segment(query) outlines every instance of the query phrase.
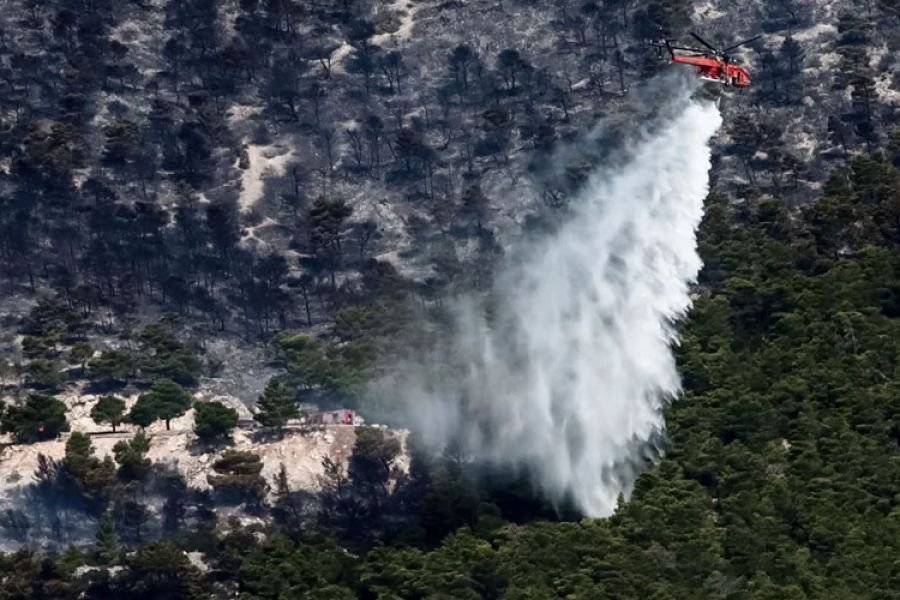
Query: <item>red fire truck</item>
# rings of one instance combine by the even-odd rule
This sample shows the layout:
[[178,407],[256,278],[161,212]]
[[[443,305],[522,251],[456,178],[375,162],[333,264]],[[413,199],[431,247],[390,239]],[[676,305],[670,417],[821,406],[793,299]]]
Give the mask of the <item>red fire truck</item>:
[[354,411],[349,409],[335,409],[337,410],[321,411],[309,414],[306,420],[306,424],[323,425],[356,425],[356,416]]

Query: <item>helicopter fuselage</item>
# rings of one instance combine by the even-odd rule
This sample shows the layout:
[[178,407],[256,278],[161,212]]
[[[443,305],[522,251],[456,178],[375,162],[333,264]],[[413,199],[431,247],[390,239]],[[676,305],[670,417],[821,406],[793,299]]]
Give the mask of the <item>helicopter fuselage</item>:
[[687,64],[697,67],[697,73],[700,78],[705,80],[741,88],[750,87],[751,81],[748,71],[735,63],[705,55],[695,56],[678,55],[673,52],[671,58],[672,62]]

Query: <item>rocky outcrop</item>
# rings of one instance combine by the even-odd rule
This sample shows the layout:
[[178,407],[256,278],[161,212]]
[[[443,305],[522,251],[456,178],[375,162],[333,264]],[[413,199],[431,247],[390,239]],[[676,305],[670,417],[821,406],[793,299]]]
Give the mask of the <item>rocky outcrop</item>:
[[[293,491],[315,492],[319,489],[324,471],[323,462],[326,458],[345,467],[352,453],[356,437],[355,426],[337,425],[313,428],[299,425],[286,427],[283,432],[265,431],[246,423],[251,414],[246,406],[235,398],[227,396],[214,396],[201,399],[218,401],[237,409],[243,423],[233,432],[231,440],[212,446],[199,441],[193,432],[193,409],[171,423],[171,430],[167,430],[162,422],[155,423],[146,429],[151,441],[147,457],[155,464],[169,466],[183,477],[189,488],[196,490],[211,489],[207,479],[217,456],[227,449],[252,452],[260,456],[263,466],[262,474],[269,486],[269,501],[273,500],[277,485],[275,480],[284,464],[289,488]],[[64,458],[66,442],[71,432],[55,440],[29,444],[15,444],[8,437],[2,440],[6,444],[0,451],[0,507],[13,507],[25,490],[37,481],[35,477],[40,455],[57,460]],[[133,426],[123,425],[114,433],[90,420],[90,411],[99,397],[87,395],[69,395],[61,398],[67,403],[71,431],[90,433],[95,454],[99,458],[112,455],[116,442],[133,437],[137,431]],[[401,471],[407,470],[407,461],[402,457],[396,466]],[[391,432],[404,442],[405,432]],[[136,396],[126,399],[129,405],[136,401]]]

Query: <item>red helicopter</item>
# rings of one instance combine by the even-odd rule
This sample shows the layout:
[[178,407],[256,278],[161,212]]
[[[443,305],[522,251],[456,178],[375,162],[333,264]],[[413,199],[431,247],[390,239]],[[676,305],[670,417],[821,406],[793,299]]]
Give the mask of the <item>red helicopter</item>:
[[[694,65],[698,68],[697,73],[701,79],[740,88],[745,88],[751,86],[751,79],[747,70],[739,65],[736,59],[729,55],[730,52],[761,37],[760,34],[724,49],[718,49],[694,33],[690,34],[708,49],[704,49],[673,46],[668,39],[662,44],[653,44],[658,48],[667,48],[672,62]],[[677,54],[676,51],[688,52],[691,54]]]

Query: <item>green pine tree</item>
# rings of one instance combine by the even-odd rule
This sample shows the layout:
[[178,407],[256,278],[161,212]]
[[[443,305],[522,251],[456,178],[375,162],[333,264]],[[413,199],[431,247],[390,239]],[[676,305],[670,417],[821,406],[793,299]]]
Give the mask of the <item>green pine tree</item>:
[[0,433],[12,433],[17,441],[27,443],[55,438],[61,432],[70,430],[66,417],[66,405],[52,396],[37,394],[31,394],[22,406],[9,406],[0,420]]
[[111,512],[107,511],[101,517],[95,537],[94,551],[97,561],[102,565],[111,565],[118,561],[120,553],[120,548],[113,518]]
[[178,384],[168,378],[162,378],[155,381],[148,392],[140,396],[129,414],[129,421],[144,428],[157,419],[163,419],[166,423],[166,429],[170,430],[171,420],[184,414],[191,406],[191,396]]
[[127,481],[134,481],[143,479],[149,471],[151,466],[151,461],[145,457],[150,447],[150,438],[141,432],[137,434],[130,440],[124,440],[117,442],[113,448],[115,460],[120,466],[118,473],[119,477]]
[[226,406],[220,402],[198,402],[194,404],[195,414],[195,420],[194,431],[199,438],[207,441],[229,437],[238,420],[238,414],[234,409]]
[[130,423],[136,425],[143,429],[149,426],[159,418],[159,411],[152,397],[145,395],[141,395],[132,407],[125,419]]
[[273,379],[267,385],[257,404],[258,412],[255,417],[262,425],[273,427],[283,427],[288,420],[298,415],[298,407],[291,394],[283,384]]
[[79,364],[83,370],[86,366],[87,362],[94,354],[94,350],[88,342],[81,341],[74,344],[71,349],[69,355],[71,360]]
[[118,397],[109,395],[101,397],[91,411],[91,418],[98,423],[109,423],[112,427],[114,433],[118,425],[123,421],[124,417],[125,401]]

